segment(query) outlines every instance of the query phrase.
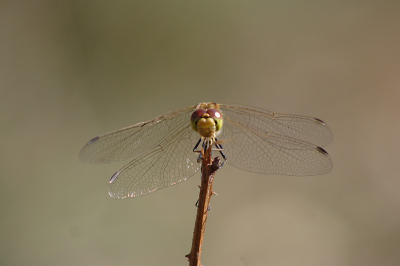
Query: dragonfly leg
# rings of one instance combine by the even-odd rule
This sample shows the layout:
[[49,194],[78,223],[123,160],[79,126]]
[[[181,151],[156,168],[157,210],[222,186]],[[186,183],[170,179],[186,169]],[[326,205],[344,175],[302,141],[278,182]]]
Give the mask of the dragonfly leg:
[[198,148],[198,147],[202,139],[200,138],[199,140],[193,149],[193,152],[200,152],[195,150]]
[[[221,168],[222,168],[224,164],[227,160],[227,158],[223,151],[223,147],[222,144],[215,144],[215,145],[220,153],[224,160],[221,164],[220,167]],[[217,139],[214,140],[218,141]]]
[[[200,150],[199,158],[198,156],[197,162],[200,163],[203,157],[203,155],[201,151]],[[205,141],[203,141],[202,147],[203,153],[206,149],[206,145]]]
[[[200,163],[202,158],[202,154],[200,149],[200,151],[196,150],[201,142],[202,140],[202,139],[201,137],[193,149],[194,154],[195,153],[198,152],[199,154],[199,158],[198,156],[197,162]],[[203,140],[202,148],[203,152],[205,149],[205,144]]]

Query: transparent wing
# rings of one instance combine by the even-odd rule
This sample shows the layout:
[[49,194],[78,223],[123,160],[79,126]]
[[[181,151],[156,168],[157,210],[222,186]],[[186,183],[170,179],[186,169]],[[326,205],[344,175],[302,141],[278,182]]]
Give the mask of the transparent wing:
[[246,171],[261,173],[293,175],[316,175],[329,172],[332,168],[332,162],[330,157],[326,151],[319,146],[326,145],[332,141],[332,133],[328,126],[322,121],[314,118],[295,115],[279,114],[256,108],[240,105],[233,106],[220,104],[220,108],[224,118],[224,124],[222,132],[218,136],[219,140],[228,140],[223,144],[224,152],[228,158],[227,163]]
[[316,146],[325,146],[332,142],[333,138],[333,135],[330,129],[322,120],[315,118],[297,115],[276,113],[258,108],[242,105],[233,105],[219,104],[220,108],[222,111],[224,119],[229,121],[234,124],[240,124],[240,125],[257,131],[262,134],[277,135],[284,136],[313,144]]
[[112,198],[119,199],[123,199],[129,197],[138,197],[178,183],[190,177],[199,170],[200,166],[197,162],[197,155],[193,151],[194,146],[199,138],[198,133],[192,130],[189,122],[187,122],[185,127],[181,128],[173,134],[164,139],[158,144],[148,151],[135,157],[131,162],[114,174],[110,181],[109,188],[109,194]]
[[99,136],[89,141],[81,151],[79,156],[81,161],[88,163],[107,163],[117,161],[122,161],[144,152],[150,149],[178,131],[187,126],[190,125],[190,117],[195,107],[196,106],[192,106],[169,112],[146,122],[142,122],[129,127],[124,128],[108,133]]

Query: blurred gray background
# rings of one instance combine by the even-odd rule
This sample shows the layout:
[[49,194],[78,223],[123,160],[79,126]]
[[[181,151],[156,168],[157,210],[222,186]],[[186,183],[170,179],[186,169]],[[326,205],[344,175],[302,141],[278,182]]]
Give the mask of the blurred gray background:
[[79,162],[78,153],[85,143],[97,135],[152,118],[170,110],[207,101],[247,104],[273,111],[318,117],[328,123],[334,134],[334,142],[326,148],[334,162],[333,171],[323,176],[297,177],[252,174],[227,165],[217,173],[214,189],[220,196],[212,198],[212,208],[208,220],[202,259],[204,265],[400,265],[400,165],[399,161],[400,31],[400,5],[398,1],[119,1],[3,1],[0,5],[0,204],[0,265],[189,265],[184,257],[190,250],[198,194],[199,174],[180,184],[140,198],[119,201],[108,198],[107,187],[109,179],[125,162],[102,165],[90,165]]

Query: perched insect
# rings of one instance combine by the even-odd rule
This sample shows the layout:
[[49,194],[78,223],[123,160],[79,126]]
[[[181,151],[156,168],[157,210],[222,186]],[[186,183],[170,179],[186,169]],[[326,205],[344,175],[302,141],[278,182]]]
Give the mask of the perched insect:
[[[214,145],[222,161],[249,172],[303,176],[324,174],[332,170],[332,161],[327,152],[321,147],[330,143],[333,138],[331,130],[322,120],[310,117],[276,113],[258,108],[248,106],[211,103],[199,103],[198,105],[171,111],[146,122],[143,122],[96,137],[89,141],[80,152],[80,160],[87,163],[106,163],[125,160],[133,158],[130,162],[112,176],[109,183],[109,195],[114,198],[120,199],[145,195],[162,188],[170,186],[187,179],[200,169],[198,162],[200,157],[194,152],[201,142],[203,146]],[[222,141],[227,140],[222,145],[217,139]]]

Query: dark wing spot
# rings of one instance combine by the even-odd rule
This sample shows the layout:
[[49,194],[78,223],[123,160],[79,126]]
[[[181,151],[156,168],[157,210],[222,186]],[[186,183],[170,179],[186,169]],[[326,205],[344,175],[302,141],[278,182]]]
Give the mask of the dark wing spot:
[[100,138],[98,137],[96,137],[94,138],[87,143],[87,145],[93,144],[95,142]]
[[314,118],[315,122],[323,125],[326,125],[325,122],[317,118]]
[[116,172],[111,178],[109,182],[111,184],[116,180],[120,173],[121,172]]
[[323,148],[319,147],[317,147],[316,150],[322,154],[324,155],[328,155],[328,154]]

